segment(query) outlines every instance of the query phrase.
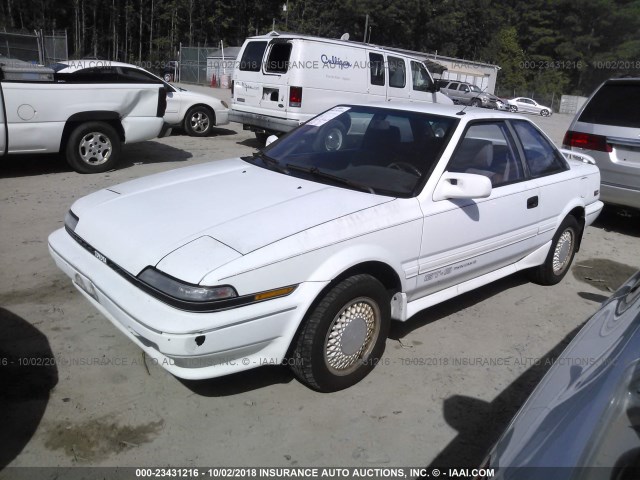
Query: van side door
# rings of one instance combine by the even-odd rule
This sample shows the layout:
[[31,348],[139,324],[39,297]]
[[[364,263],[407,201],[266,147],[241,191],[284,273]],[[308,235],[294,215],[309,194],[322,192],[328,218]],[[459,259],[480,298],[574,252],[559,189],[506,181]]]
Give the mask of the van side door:
[[384,54],[368,51],[367,54],[368,69],[367,76],[368,80],[367,97],[367,101],[382,101],[386,100],[387,88],[387,79]]
[[387,101],[407,101],[409,98],[409,94],[411,85],[411,81],[409,76],[410,72],[407,64],[404,58],[391,55],[387,55],[388,86],[387,93]]

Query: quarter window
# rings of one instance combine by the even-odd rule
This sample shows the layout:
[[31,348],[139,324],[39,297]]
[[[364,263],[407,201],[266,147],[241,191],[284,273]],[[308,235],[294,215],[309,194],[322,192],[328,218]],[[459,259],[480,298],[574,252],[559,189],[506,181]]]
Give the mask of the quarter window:
[[385,86],[385,79],[384,58],[382,54],[369,53],[370,69],[370,81],[371,85]]
[[523,148],[526,162],[530,173],[533,177],[539,177],[561,172],[568,169],[568,165],[562,156],[544,136],[539,132],[537,128],[527,121],[520,120],[518,121],[513,121],[514,128]]

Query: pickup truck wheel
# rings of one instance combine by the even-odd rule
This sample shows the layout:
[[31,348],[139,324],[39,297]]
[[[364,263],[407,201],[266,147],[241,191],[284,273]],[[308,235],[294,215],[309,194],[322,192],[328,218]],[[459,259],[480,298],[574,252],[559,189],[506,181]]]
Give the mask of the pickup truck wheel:
[[554,285],[560,282],[567,273],[575,255],[580,228],[577,221],[573,216],[569,215],[563,221],[553,238],[551,247],[544,263],[529,272],[531,280],[542,285]]
[[184,120],[184,127],[189,136],[202,137],[209,135],[214,124],[214,116],[210,109],[202,106],[195,106],[188,111]]
[[76,127],[70,134],[66,147],[66,159],[70,166],[79,173],[101,173],[115,168],[120,156],[121,144],[119,136],[113,127],[106,123],[100,122],[87,122]]
[[390,302],[388,293],[382,284],[371,275],[361,274],[347,278],[333,287],[309,313],[295,344],[293,354],[292,369],[299,380],[313,389],[323,392],[337,391],[354,385],[367,375],[375,366],[383,353],[390,323]]

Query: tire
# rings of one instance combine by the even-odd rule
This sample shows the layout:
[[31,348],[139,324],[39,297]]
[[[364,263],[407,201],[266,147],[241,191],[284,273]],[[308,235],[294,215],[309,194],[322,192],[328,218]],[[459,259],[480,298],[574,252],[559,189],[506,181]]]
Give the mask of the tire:
[[518,110],[517,106],[513,105],[510,105],[509,107],[509,111],[514,113],[518,111]]
[[471,102],[471,106],[476,107],[481,107],[481,101],[478,99],[473,99]]
[[80,173],[100,173],[114,169],[119,160],[121,147],[121,140],[115,129],[109,124],[102,122],[87,122],[78,126],[71,132],[65,148],[67,161],[74,170]]
[[163,77],[164,81],[167,82],[171,82],[173,79],[173,75],[169,73],[165,73]]
[[569,270],[575,254],[581,230],[577,220],[571,214],[564,219],[553,238],[550,250],[543,264],[529,271],[529,277],[535,283],[543,285],[554,285],[560,282]]
[[215,122],[215,117],[213,113],[209,108],[202,106],[196,106],[189,109],[184,119],[184,128],[189,136],[200,137],[204,137],[210,134]]
[[540,115],[546,117],[547,115],[548,117],[550,113],[549,110],[545,109],[544,109],[542,111],[541,109]]
[[322,392],[331,392],[341,390],[358,383],[374,368],[383,353],[390,323],[390,301],[388,293],[382,284],[372,276],[365,274],[360,274],[348,278],[337,284],[308,312],[294,346],[293,353],[292,369],[297,378],[312,389]]
[[266,143],[267,138],[271,135],[270,134],[265,132],[254,132],[256,138],[261,145],[264,146]]

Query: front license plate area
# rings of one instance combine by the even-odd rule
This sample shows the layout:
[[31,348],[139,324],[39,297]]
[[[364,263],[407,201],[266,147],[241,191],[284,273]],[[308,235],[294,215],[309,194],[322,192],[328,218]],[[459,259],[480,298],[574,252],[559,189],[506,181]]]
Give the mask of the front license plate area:
[[92,282],[87,278],[76,272],[74,279],[74,283],[79,287],[85,292],[97,301],[99,302],[95,288]]

